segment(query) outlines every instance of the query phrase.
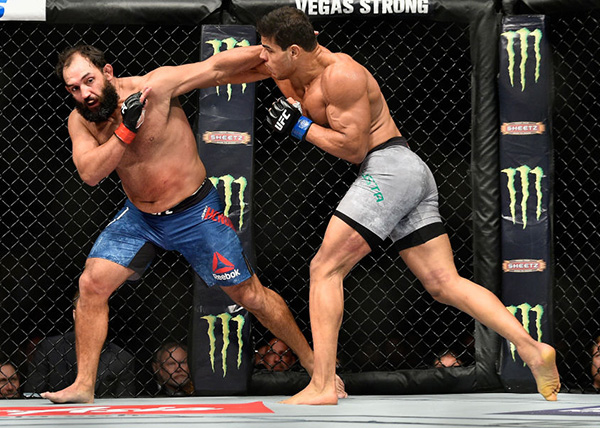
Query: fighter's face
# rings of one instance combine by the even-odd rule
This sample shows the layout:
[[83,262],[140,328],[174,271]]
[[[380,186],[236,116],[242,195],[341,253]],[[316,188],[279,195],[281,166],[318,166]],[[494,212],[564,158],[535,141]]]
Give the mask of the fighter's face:
[[273,78],[279,80],[288,79],[292,73],[293,67],[291,49],[291,47],[283,51],[280,46],[275,41],[275,40],[268,37],[262,37],[262,45],[263,49],[259,57],[265,61],[265,65],[270,72]]
[[63,73],[67,91],[73,96],[77,110],[87,120],[91,122],[104,122],[111,116],[118,106],[118,95],[116,90],[109,79],[112,79],[112,69],[108,65],[102,70],[93,65],[90,61],[79,55],[75,55],[72,59],[68,66],[64,68]]

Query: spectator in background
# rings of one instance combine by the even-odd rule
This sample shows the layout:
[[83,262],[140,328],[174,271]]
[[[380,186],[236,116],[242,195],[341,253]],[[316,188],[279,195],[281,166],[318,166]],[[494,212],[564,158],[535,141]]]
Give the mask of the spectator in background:
[[273,338],[268,342],[270,343],[259,348],[255,356],[255,365],[259,366],[261,365],[270,371],[285,371],[290,369],[297,361],[297,357],[286,343],[277,338]]
[[171,396],[184,396],[193,395],[194,390],[190,375],[187,357],[188,355],[186,346],[175,341],[169,341],[162,345],[155,354],[152,364],[153,371],[159,386],[159,390],[158,395]]
[[19,376],[14,365],[6,359],[2,357],[1,361],[0,372],[0,397],[10,399],[17,398],[21,398],[20,389],[20,381]]
[[592,346],[591,351],[592,360],[591,365],[592,386],[596,392],[600,392],[600,336],[597,336]]
[[[70,331],[65,334],[44,338],[38,344],[30,362],[28,379],[24,386],[27,392],[38,393],[45,391],[66,388],[74,382],[77,374],[75,343],[75,331]],[[105,343],[101,352],[98,369],[98,375],[95,388],[95,394],[100,397],[130,397],[135,395],[136,389],[134,371],[134,357],[127,351],[112,343]],[[75,322],[79,297],[78,291],[73,300],[73,318]]]
[[438,357],[434,360],[434,367],[439,368],[458,367],[463,365],[461,360],[456,356],[454,352],[448,351],[442,355]]
[[32,334],[31,334],[21,346],[20,349],[29,364],[32,361],[36,346],[42,340],[43,336],[40,332],[36,331]]

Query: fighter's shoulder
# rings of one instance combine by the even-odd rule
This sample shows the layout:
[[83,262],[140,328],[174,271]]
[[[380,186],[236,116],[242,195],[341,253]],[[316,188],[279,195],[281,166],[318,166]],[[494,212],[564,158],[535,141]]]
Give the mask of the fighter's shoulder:
[[86,126],[86,122],[82,115],[80,113],[75,107],[71,112],[68,117],[68,125],[70,130],[74,128],[84,127],[88,128]]
[[322,76],[327,80],[332,80],[336,81],[348,79],[360,79],[364,78],[364,67],[357,62],[349,55],[342,53],[331,54],[331,60],[325,68]]
[[367,80],[363,67],[348,55],[341,53],[336,53],[333,61],[330,62],[323,72],[321,80],[321,85],[324,93],[331,95],[335,93],[346,96],[348,95],[348,91],[355,92],[360,88],[366,84]]

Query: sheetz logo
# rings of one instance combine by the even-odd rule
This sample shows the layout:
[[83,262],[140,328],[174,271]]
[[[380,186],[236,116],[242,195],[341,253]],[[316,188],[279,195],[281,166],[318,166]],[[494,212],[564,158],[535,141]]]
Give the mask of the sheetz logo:
[[[538,342],[542,342],[542,319],[544,312],[543,306],[539,304],[532,306],[528,303],[523,303],[517,306],[512,305],[505,308],[514,316],[518,318],[519,313],[521,317],[521,322],[525,330],[531,335],[530,328],[531,323],[530,316],[534,314],[535,318],[533,320]],[[515,356],[516,347],[509,341],[512,358],[516,363],[516,354]]]
[[218,315],[209,315],[201,317],[208,322],[208,328],[207,333],[209,341],[209,356],[213,373],[215,373],[215,356],[217,345],[217,341],[215,333],[215,329],[218,321],[221,321],[221,330],[223,341],[221,348],[222,370],[224,378],[227,373],[227,352],[230,345],[230,322],[235,323],[236,335],[238,349],[237,356],[237,369],[239,370],[242,363],[242,358],[243,340],[242,333],[245,322],[244,316],[240,314],[233,316],[229,313],[222,313]]
[[503,271],[509,273],[522,273],[541,272],[546,269],[546,262],[541,259],[537,260],[531,259],[517,259],[513,260],[504,260],[502,267]]
[[242,176],[236,179],[232,175],[229,174],[218,177],[209,177],[209,178],[213,185],[218,191],[219,187],[219,183],[222,182],[224,187],[224,195],[225,207],[224,214],[227,218],[233,205],[234,185],[235,184],[237,188],[237,193],[239,204],[239,213],[238,230],[241,231],[244,223],[244,214],[246,206],[245,197],[245,193],[248,183],[246,178]]
[[541,184],[544,173],[543,169],[538,166],[533,169],[526,165],[523,165],[516,168],[504,168],[501,172],[507,175],[507,186],[510,200],[509,205],[513,225],[517,223],[517,215],[516,211],[517,201],[517,190],[516,179],[517,175],[520,177],[521,197],[520,205],[522,218],[523,229],[525,229],[528,221],[527,208],[528,201],[530,197],[530,177],[534,177],[534,186],[536,205],[536,219],[539,221],[542,211],[542,188]]
[[203,141],[208,144],[235,145],[246,145],[250,142],[251,138],[249,133],[245,132],[227,131],[206,131],[203,135]]
[[233,279],[237,277],[241,274],[239,270],[235,268],[234,264],[232,263],[226,258],[216,251],[213,255],[212,270],[213,268],[213,277],[217,280],[228,280]]
[[508,73],[511,86],[515,86],[516,58],[515,43],[517,40],[520,48],[520,61],[518,67],[518,72],[521,89],[521,92],[525,90],[527,78],[526,75],[526,67],[529,57],[528,49],[530,40],[533,42],[533,46],[535,57],[535,61],[534,82],[537,83],[539,79],[542,56],[541,55],[541,49],[542,31],[538,29],[531,31],[526,28],[522,28],[516,31],[508,31],[501,34],[507,41],[506,49],[508,56]]
[[[238,46],[250,46],[249,40],[244,39],[239,41],[233,37],[231,37],[221,40],[217,39],[209,40],[205,42],[213,48],[212,57],[223,50],[229,50],[234,48]],[[230,101],[232,96],[232,85],[227,83],[227,93],[228,97],[227,100]],[[247,86],[245,83],[241,85],[241,92],[244,93]],[[219,97],[220,95],[220,91],[219,87],[216,87],[216,92]]]
[[545,125],[541,122],[528,122],[524,121],[522,122],[513,122],[503,123],[501,126],[501,133],[504,135],[526,135],[545,134]]

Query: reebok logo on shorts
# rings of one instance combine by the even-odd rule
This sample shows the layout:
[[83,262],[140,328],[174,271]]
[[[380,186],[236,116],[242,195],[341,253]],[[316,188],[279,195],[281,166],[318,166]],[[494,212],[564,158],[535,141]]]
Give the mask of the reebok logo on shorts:
[[240,275],[239,269],[236,269],[234,265],[227,259],[216,251],[213,255],[213,262],[212,266],[213,272],[213,277],[217,280],[228,280],[236,278]]
[[220,223],[225,225],[229,227],[235,231],[233,224],[229,218],[222,213],[210,207],[206,206],[203,213],[203,219],[209,219]]

